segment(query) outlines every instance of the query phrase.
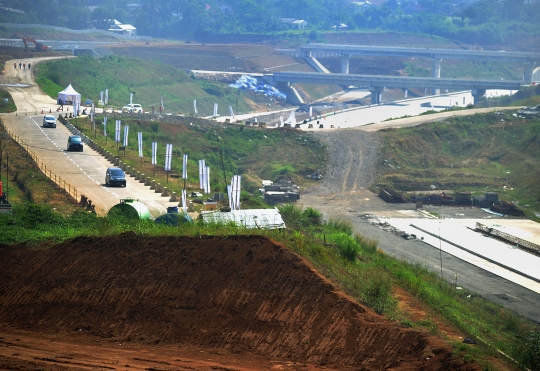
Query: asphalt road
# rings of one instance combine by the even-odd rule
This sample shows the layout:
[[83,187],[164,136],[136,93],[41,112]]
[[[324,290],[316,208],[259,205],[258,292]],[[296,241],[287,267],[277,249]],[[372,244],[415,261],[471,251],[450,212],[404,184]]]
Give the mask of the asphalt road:
[[[46,164],[48,170],[64,179],[77,189],[78,195],[83,194],[91,200],[96,207],[97,215],[105,215],[111,207],[119,203],[121,199],[131,198],[137,199],[146,205],[153,217],[166,213],[168,206],[177,206],[179,202],[169,202],[169,197],[163,197],[143,184],[128,176],[126,187],[108,187],[104,185],[106,168],[115,166],[95,151],[85,145],[84,152],[66,152],[68,135],[72,134],[59,121],[56,128],[43,128],[41,110],[48,114],[51,109],[54,115],[57,107],[55,100],[44,94],[35,83],[31,71],[18,69],[14,71],[13,66],[14,61],[9,61],[0,80],[5,81],[31,84],[29,88],[10,87],[6,88],[11,93],[18,110],[16,114],[1,115],[6,127],[16,135],[22,138],[31,150],[35,152],[40,161]],[[48,58],[40,58],[31,62],[34,67],[39,60]]]

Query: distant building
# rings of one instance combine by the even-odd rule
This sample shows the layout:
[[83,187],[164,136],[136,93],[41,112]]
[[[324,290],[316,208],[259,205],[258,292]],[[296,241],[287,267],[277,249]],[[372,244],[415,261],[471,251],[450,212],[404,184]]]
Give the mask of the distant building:
[[108,31],[113,32],[124,35],[136,36],[137,32],[136,33],[137,28],[129,24],[120,24],[118,25],[113,25],[110,29],[109,27]]
[[331,27],[332,29],[337,30],[344,30],[348,29],[348,26],[346,24],[342,23],[338,24],[340,25],[335,25]]
[[308,22],[304,20],[299,20],[292,18],[280,18],[280,21],[285,24],[290,28],[295,29],[304,29],[308,26]]
[[354,1],[350,3],[356,6],[356,10],[358,10],[362,11],[371,7],[375,5],[370,1],[368,0],[364,1]]

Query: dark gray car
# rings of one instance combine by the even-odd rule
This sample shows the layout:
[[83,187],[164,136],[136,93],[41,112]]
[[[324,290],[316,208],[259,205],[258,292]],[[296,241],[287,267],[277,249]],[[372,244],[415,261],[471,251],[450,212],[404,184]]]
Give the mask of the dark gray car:
[[74,135],[76,136],[69,136],[68,138],[67,147],[67,151],[78,151],[82,152],[83,150],[83,145],[82,138],[79,136]]
[[121,186],[126,187],[126,179],[125,174],[123,170],[119,168],[111,167],[112,168],[107,168],[105,179],[105,184],[108,186]]

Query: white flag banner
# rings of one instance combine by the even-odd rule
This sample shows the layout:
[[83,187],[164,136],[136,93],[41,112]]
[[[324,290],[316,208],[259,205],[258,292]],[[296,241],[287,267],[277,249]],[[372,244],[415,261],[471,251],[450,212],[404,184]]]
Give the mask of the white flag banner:
[[124,135],[123,146],[126,147],[128,146],[128,139],[129,127],[130,126],[126,125],[124,127]]
[[165,110],[164,109],[163,96],[161,96],[161,104],[160,108],[161,106],[161,111]]
[[94,103],[92,103],[90,109],[90,119],[93,123],[94,121]]
[[196,100],[193,100],[194,110],[195,114],[198,114],[197,105],[197,104]]
[[310,106],[309,109],[309,116],[311,119],[312,115],[312,108],[314,107]]
[[236,210],[240,210],[241,206],[240,204],[241,192],[241,175],[237,175],[237,180],[236,199]]
[[283,116],[280,116],[280,127],[283,127],[284,123]]
[[107,117],[104,117],[103,126],[104,124],[104,135],[106,138],[107,134],[106,124],[107,122]]
[[205,160],[199,160],[199,175],[200,185],[199,189],[204,189],[204,176]]
[[210,193],[210,168],[209,166],[205,166],[205,193],[208,194]]
[[406,88],[404,96],[406,99],[408,96],[408,91]]
[[76,117],[77,117],[77,102],[75,99],[72,104],[73,106],[73,116]]
[[231,195],[232,201],[230,201],[230,204],[231,210],[240,210],[240,202],[241,180],[241,176],[239,175],[235,175],[232,177],[231,184]]
[[214,109],[213,116],[216,117],[218,116],[218,103],[214,103]]
[[104,100],[104,92],[102,91],[100,91],[100,104],[103,104]]
[[205,192],[206,194],[206,166],[203,166],[202,173],[202,184],[201,188],[204,194]]
[[188,156],[189,155],[185,154],[183,156],[183,173],[182,177],[183,179],[187,179],[187,168]]
[[234,112],[232,106],[229,106],[229,110],[232,120],[235,120],[235,117]]
[[118,143],[120,143],[121,139],[120,137],[121,133],[121,120],[116,120],[115,140]]
[[143,156],[143,143],[142,132],[138,132],[138,143],[139,157],[142,158]]
[[182,189],[182,208],[184,213],[187,213],[187,194],[185,189]]
[[157,163],[157,142],[152,142],[152,165],[156,165]]
[[130,104],[132,104],[133,96],[133,92],[130,92]]
[[166,171],[171,171],[172,155],[172,144],[166,144],[165,164],[164,169]]
[[257,117],[254,118],[256,124],[258,121]]
[[227,195],[229,202],[229,207],[230,207],[232,211],[233,209],[232,202],[231,185],[228,184],[227,187]]
[[292,126],[296,125],[297,123],[295,116],[294,110],[293,112],[292,110],[289,116],[285,122],[286,124],[290,124]]
[[107,105],[108,103],[108,89],[106,89],[105,92],[104,105]]

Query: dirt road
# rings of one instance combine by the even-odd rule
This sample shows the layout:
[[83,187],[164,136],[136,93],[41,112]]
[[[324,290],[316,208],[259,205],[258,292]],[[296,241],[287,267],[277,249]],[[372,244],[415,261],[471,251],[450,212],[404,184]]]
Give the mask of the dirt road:
[[[383,217],[419,217],[415,210],[415,204],[388,204],[368,189],[373,179],[376,165],[380,136],[377,130],[382,128],[417,125],[422,123],[444,119],[450,113],[441,113],[428,116],[415,117],[397,120],[351,129],[327,130],[316,131],[312,134],[328,145],[329,155],[329,163],[326,177],[315,186],[302,192],[299,206],[312,207],[322,212],[325,219],[334,219],[348,221],[353,225],[355,232],[379,242],[379,248],[388,254],[409,262],[421,264],[437,272],[440,268],[440,256],[438,250],[420,241],[407,241],[400,237],[384,231],[379,227],[372,225],[362,215],[371,214]],[[459,285],[516,312],[533,321],[540,323],[540,295],[460,260],[443,252],[444,279],[453,283],[457,274]],[[485,218],[486,214],[477,208],[467,207],[443,207],[423,206],[427,210],[436,212],[446,218],[443,222],[451,223],[453,218]],[[486,111],[482,110],[457,111],[463,115]]]

